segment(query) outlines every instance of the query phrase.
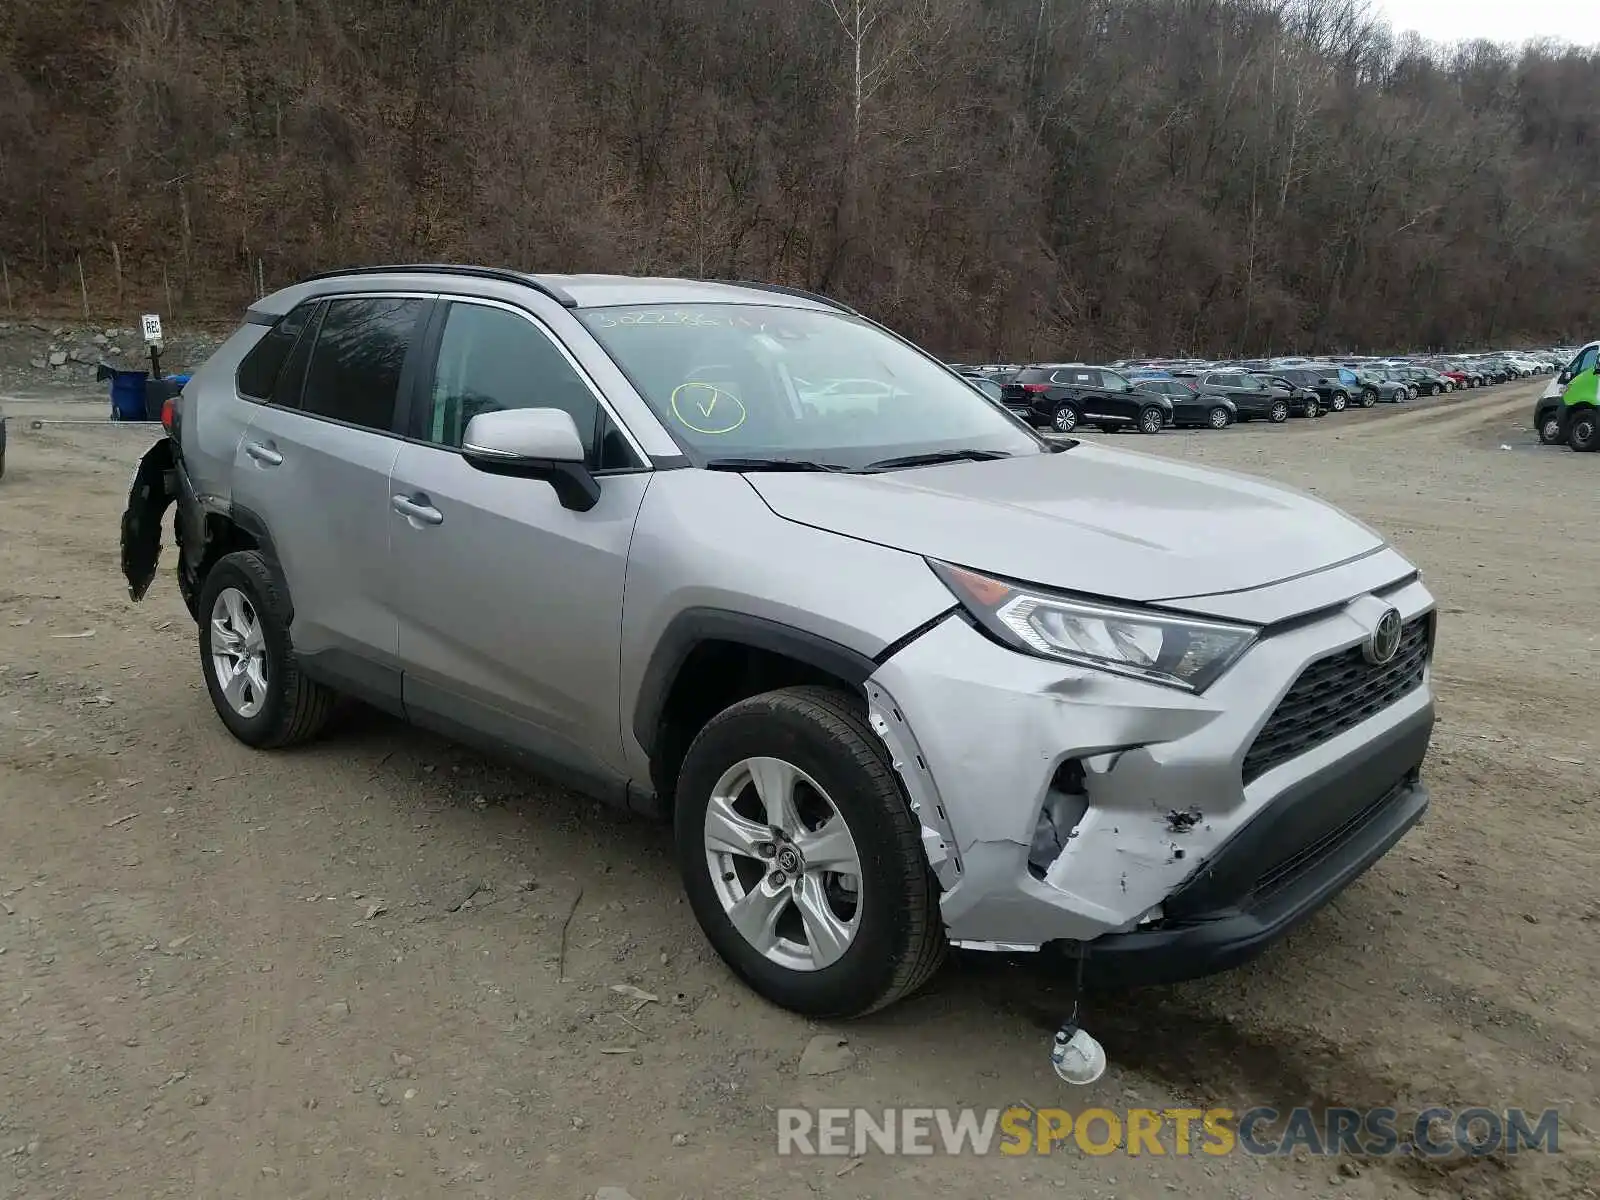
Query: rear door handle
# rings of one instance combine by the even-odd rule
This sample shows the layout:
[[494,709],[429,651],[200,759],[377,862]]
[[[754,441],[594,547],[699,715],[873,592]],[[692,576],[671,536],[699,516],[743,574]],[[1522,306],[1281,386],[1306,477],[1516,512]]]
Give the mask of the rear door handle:
[[282,455],[269,446],[254,442],[246,442],[244,447],[247,454],[256,461],[267,466],[280,466],[283,461]]
[[429,505],[399,494],[392,496],[392,505],[395,511],[413,520],[429,525],[436,526],[442,524],[444,517],[439,510]]

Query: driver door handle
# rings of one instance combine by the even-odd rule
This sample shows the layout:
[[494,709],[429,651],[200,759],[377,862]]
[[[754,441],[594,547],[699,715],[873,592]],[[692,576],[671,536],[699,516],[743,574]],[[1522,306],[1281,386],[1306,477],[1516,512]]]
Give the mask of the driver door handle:
[[392,506],[396,512],[421,523],[436,526],[442,524],[444,518],[442,513],[436,508],[407,496],[397,494],[392,497]]
[[255,442],[246,442],[244,448],[248,456],[260,463],[267,466],[280,466],[283,461],[282,455],[270,446]]

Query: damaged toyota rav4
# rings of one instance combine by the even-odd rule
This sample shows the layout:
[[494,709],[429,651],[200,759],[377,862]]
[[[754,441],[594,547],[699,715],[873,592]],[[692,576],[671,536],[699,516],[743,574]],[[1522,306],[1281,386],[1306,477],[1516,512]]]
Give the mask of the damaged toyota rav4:
[[475,267],[398,266],[320,275],[261,299],[165,413],[166,434],[143,460],[123,520],[123,570],[136,600],[155,578],[168,506],[176,505],[177,585],[197,623],[199,665],[220,721],[248,746],[279,748],[317,735],[339,695],[357,698],[415,724],[510,755],[584,793],[668,820],[685,891],[706,937],[736,974],[764,997],[806,1015],[861,1015],[910,994],[932,975],[948,946],[1058,957],[1126,982],[1175,981],[1240,964],[1343,889],[1420,819],[1429,801],[1420,776],[1435,716],[1430,677],[1436,608],[1416,569],[1371,529],[1313,498],[1235,474],[1036,433],[931,356],[830,299],[764,284],[526,274]]

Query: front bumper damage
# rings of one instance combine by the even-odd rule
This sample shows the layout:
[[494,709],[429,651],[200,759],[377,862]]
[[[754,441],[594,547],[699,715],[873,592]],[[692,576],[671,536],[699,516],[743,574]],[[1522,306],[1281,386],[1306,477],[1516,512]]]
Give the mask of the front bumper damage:
[[885,662],[866,685],[871,720],[902,774],[942,896],[947,936],[957,945],[991,950],[1087,953],[1092,974],[1132,982],[1168,981],[1205,974],[1243,962],[1309,915],[1370,866],[1423,815],[1429,800],[1419,778],[1435,716],[1430,679],[1353,724],[1245,781],[1245,760],[1257,735],[1309,665],[1363,644],[1375,609],[1391,603],[1405,620],[1432,619],[1433,599],[1413,578],[1373,595],[1363,595],[1266,636],[1202,696],[1019,654],[990,640],[956,613]]

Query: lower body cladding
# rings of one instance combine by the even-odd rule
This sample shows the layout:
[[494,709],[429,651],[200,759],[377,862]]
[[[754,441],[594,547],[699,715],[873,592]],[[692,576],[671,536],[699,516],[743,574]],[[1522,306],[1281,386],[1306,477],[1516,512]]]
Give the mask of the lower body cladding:
[[[1129,983],[1169,982],[1226,969],[1247,960],[1323,904],[1386,852],[1425,812],[1429,798],[1419,779],[1435,716],[1429,676],[1434,617],[1432,598],[1418,581],[1363,597],[1263,638],[1202,696],[1017,653],[990,640],[959,616],[952,616],[883,664],[867,683],[871,722],[890,750],[922,829],[924,847],[943,892],[941,905],[948,938],[958,946],[1001,951],[1046,951],[1087,958],[1090,977]],[[1364,650],[1386,604],[1399,610],[1405,634],[1392,661],[1375,664]]]

